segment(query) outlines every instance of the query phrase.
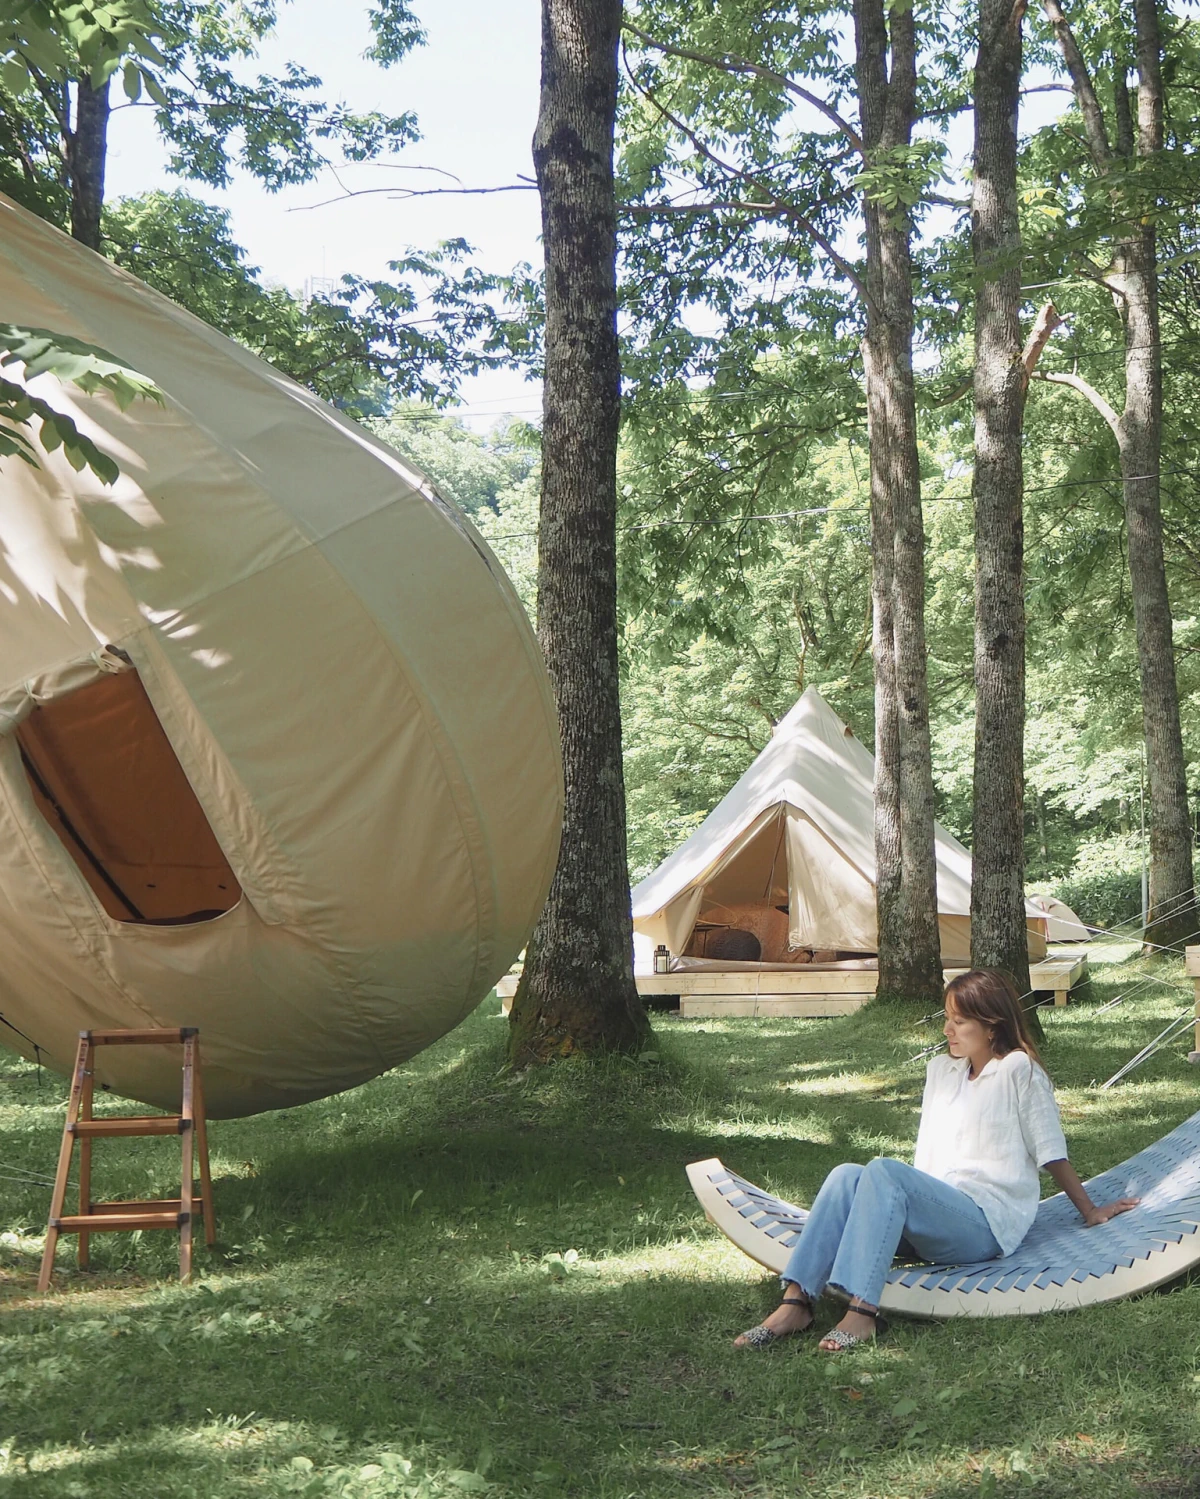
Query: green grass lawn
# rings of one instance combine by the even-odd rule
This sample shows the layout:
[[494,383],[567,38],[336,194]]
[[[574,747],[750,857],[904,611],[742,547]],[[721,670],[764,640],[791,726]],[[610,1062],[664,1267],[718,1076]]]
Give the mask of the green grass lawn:
[[[220,1246],[186,1289],[172,1282],[177,1242],[172,1234],[98,1236],[89,1275],[75,1273],[65,1244],[52,1297],[32,1294],[49,1192],[23,1178],[54,1171],[66,1085],[5,1052],[0,1059],[0,1489],[4,1499],[274,1499],[278,1496],[576,1495],[607,1499],[744,1495],[898,1496],[1200,1496],[1200,1281],[1117,1305],[1035,1319],[940,1324],[896,1323],[883,1345],[832,1357],[802,1339],[759,1354],[734,1351],[730,1339],[775,1304],[776,1284],[707,1226],[684,1180],[684,1163],[711,1154],[782,1194],[806,1200],[837,1161],[911,1152],[924,1070],[906,1060],[937,1032],[890,1008],[822,1022],[688,1021],[656,1016],[657,1055],[609,1066],[561,1065],[532,1076],[502,1072],[504,1025],[493,997],[460,1029],[409,1065],[337,1099],[211,1128]],[[1200,1072],[1186,1065],[1186,1039],[1107,1094],[1094,1088],[1189,1000],[1180,964],[1101,963],[1086,1001],[1042,1016],[1073,1158],[1085,1176],[1135,1151],[1200,1107]],[[170,1141],[102,1142],[97,1146],[97,1196],[170,1196],[178,1157]],[[1095,1011],[1142,970],[1164,978],[1106,1015]]]

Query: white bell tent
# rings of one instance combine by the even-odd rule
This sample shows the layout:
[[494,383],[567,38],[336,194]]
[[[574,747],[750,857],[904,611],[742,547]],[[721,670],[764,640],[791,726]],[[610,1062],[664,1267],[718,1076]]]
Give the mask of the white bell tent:
[[1093,936],[1074,911],[1063,901],[1052,895],[1035,895],[1029,898],[1031,904],[1041,914],[1038,923],[1048,941],[1066,943],[1087,942]]
[[[209,1113],[226,1116],[292,1104],[347,1088],[401,1062],[455,1025],[487,993],[525,943],[544,900],[557,855],[562,797],[555,708],[535,638],[505,574],[471,525],[406,461],[339,413],[112,264],[0,197],[0,319],[98,344],[157,383],[166,404],[137,401],[127,410],[41,375],[29,387],[75,421],[122,470],[112,489],[52,453],[37,468],[8,457],[0,478],[0,1038],[69,1071],[80,1028],[199,1026]],[[179,1059],[163,1048],[104,1047],[97,1081],[150,1103],[179,1106]]]
[[[684,954],[698,923],[735,924],[756,906],[787,912],[786,939],[789,948],[873,954],[877,949],[873,799],[874,759],[813,687],[809,688],[777,726],[772,739],[730,791],[691,836],[631,893],[638,967],[645,968],[647,949],[663,943],[673,955]],[[935,824],[938,916],[943,962],[949,966],[969,964],[971,853],[943,827]],[[1031,925],[1028,942],[1032,959],[1044,957],[1045,941]],[[1027,902],[1031,921],[1044,914]]]

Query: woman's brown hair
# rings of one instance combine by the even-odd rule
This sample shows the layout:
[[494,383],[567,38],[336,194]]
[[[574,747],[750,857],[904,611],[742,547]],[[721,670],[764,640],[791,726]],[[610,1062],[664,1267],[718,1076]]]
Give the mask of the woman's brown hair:
[[1025,1010],[1015,984],[1006,971],[995,969],[973,969],[952,979],[945,989],[945,1002],[960,1018],[978,1021],[989,1031],[993,1053],[1001,1057],[1015,1050],[1022,1050],[1044,1069],[1044,1065],[1029,1029]]

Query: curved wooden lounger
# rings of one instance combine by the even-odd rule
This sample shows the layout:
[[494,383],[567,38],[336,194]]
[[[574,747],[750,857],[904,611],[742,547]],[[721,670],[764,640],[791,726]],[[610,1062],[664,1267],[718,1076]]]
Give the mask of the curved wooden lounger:
[[[1074,1308],[1135,1295],[1170,1281],[1200,1263],[1200,1116],[1199,1112],[1162,1139],[1087,1183],[1090,1196],[1101,1202],[1124,1196],[1140,1196],[1140,1207],[1096,1228],[1086,1227],[1062,1193],[1041,1202],[1034,1224],[1017,1250],[1004,1258],[966,1265],[897,1265],[890,1274],[880,1302],[884,1310],[919,1318],[1024,1315]],[[743,1252],[771,1271],[780,1272],[808,1217],[807,1211],[775,1197],[734,1174],[715,1158],[687,1166],[689,1180],[710,1220]]]

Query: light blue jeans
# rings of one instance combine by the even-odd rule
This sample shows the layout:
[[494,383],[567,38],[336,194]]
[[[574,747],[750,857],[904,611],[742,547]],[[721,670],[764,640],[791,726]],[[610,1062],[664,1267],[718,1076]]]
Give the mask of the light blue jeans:
[[830,1283],[875,1308],[902,1237],[917,1257],[939,1263],[967,1263],[994,1258],[1002,1253],[981,1208],[962,1191],[896,1159],[878,1157],[864,1166],[846,1162],[830,1172],[818,1193],[800,1238],[781,1274],[782,1282],[795,1284],[814,1302]]

